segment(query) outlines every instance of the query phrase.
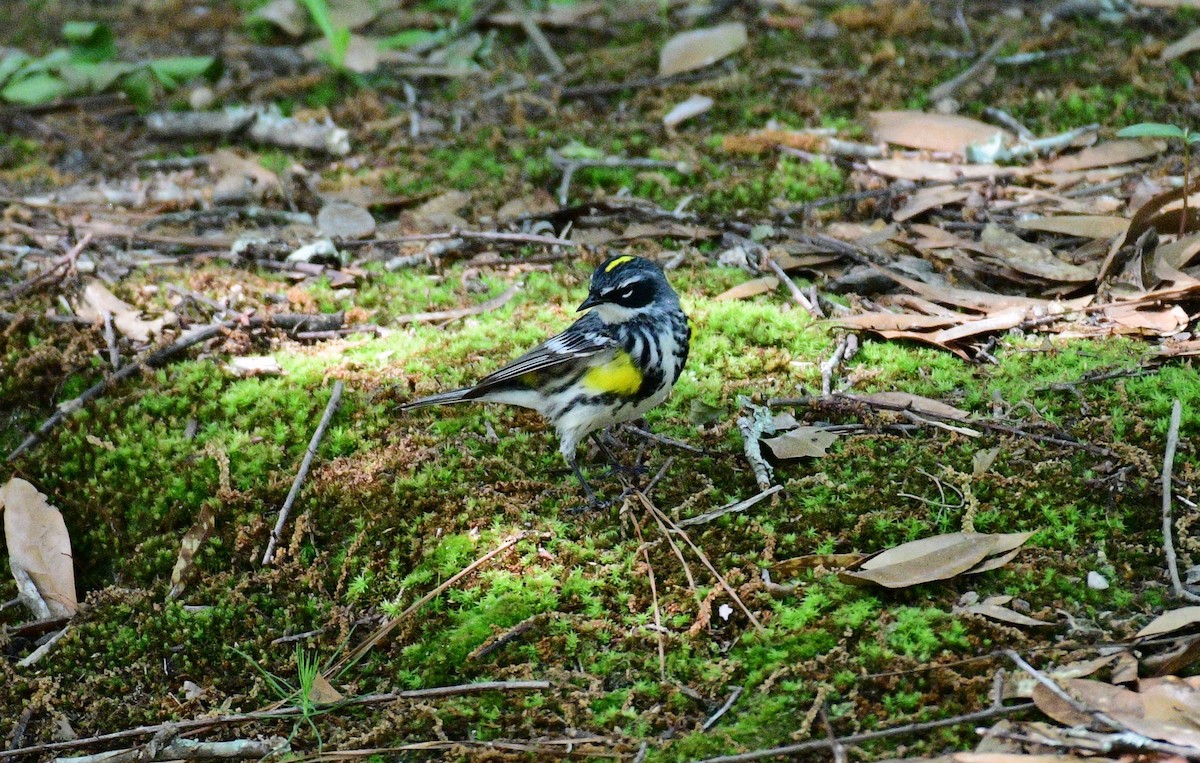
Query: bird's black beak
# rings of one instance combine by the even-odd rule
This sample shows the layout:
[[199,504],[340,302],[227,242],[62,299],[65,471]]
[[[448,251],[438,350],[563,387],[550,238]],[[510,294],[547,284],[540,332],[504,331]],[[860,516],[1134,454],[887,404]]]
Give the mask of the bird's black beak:
[[577,312],[581,312],[587,309],[600,304],[604,301],[593,294],[589,294],[586,300],[577,308]]

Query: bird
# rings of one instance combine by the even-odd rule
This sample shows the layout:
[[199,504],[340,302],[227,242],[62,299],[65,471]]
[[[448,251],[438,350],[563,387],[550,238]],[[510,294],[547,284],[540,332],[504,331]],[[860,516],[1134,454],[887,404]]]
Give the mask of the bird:
[[472,385],[412,400],[399,406],[401,412],[431,406],[477,401],[508,404],[536,410],[556,429],[561,454],[579,482],[591,507],[601,505],[577,463],[576,450],[585,437],[616,424],[633,420],[665,401],[679,378],[688,357],[692,330],[678,297],[659,265],[647,259],[630,255],[611,256],[597,267],[591,278],[587,296],[576,312],[588,311],[565,329]]

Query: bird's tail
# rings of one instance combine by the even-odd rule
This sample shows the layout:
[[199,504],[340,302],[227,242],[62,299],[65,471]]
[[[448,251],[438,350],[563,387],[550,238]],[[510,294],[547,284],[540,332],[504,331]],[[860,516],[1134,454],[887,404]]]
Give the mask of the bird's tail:
[[430,406],[459,403],[470,400],[474,397],[471,393],[475,391],[474,386],[437,394],[421,398],[404,403],[399,406],[399,410],[403,411]]

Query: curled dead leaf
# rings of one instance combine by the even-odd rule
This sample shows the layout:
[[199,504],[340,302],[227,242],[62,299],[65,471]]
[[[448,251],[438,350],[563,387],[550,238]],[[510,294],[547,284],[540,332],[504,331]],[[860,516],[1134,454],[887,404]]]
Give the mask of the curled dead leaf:
[[0,509],[3,513],[5,537],[11,571],[17,584],[19,599],[30,608],[38,619],[69,617],[78,611],[70,537],[61,514],[36,487],[26,480],[13,477],[0,491]]

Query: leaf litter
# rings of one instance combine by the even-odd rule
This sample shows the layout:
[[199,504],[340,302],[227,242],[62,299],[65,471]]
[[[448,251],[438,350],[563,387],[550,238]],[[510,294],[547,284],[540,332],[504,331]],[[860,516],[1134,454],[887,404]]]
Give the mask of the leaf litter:
[[[456,27],[417,22],[393,50],[370,31],[376,12],[352,8],[334,24],[353,30],[340,64],[350,71],[468,81],[466,110],[442,110],[432,87],[392,88],[388,130],[367,131],[349,110],[334,118],[321,109],[286,117],[268,110],[161,112],[131,126],[158,137],[160,147],[193,140],[213,153],[177,167],[153,158],[145,177],[82,178],[48,193],[14,194],[6,236],[26,248],[15,267],[32,277],[59,255],[53,247],[71,231],[95,231],[99,247],[80,256],[81,272],[98,272],[109,285],[164,259],[214,258],[231,266],[279,273],[289,283],[334,292],[364,287],[377,260],[396,270],[465,260],[471,268],[535,269],[572,255],[538,236],[651,251],[678,265],[716,245],[722,262],[745,270],[744,280],[713,300],[785,300],[800,280],[830,327],[936,347],[964,359],[986,361],[1009,331],[1093,337],[1133,334],[1174,358],[1200,354],[1187,332],[1200,292],[1200,225],[1184,213],[1167,145],[1155,140],[1108,140],[1110,124],[1021,139],[1012,128],[958,115],[895,109],[855,115],[876,143],[834,128],[791,128],[771,119],[708,136],[732,108],[728,74],[742,77],[764,34],[760,24],[705,22],[660,44],[656,81],[652,51],[640,48],[647,84],[613,81],[614,92],[658,88],[666,78],[696,77],[660,98],[636,94],[633,101],[669,128],[666,140],[645,157],[630,157],[589,136],[568,135],[545,146],[583,147],[569,161],[603,161],[624,179],[615,194],[561,185],[563,204],[555,204],[551,179],[520,200],[509,186],[490,196],[477,168],[467,188],[376,188],[357,198],[328,187],[342,169],[371,177],[372,152],[419,152],[447,139],[449,125],[502,102],[497,123],[524,129],[540,108],[560,120],[564,102],[597,85],[568,83],[560,94],[489,69],[497,36]],[[771,565],[781,575],[839,568],[845,581],[885,588],[945,584],[1010,563],[1031,535],[963,532],[937,535],[888,549],[861,564],[859,551],[798,557]],[[691,191],[669,199],[658,191],[679,182],[683,162],[695,163],[701,147],[687,143],[690,131],[709,137],[707,161],[733,164],[753,157],[764,166],[835,166],[844,170],[846,187],[828,197],[788,198],[786,177],[758,210],[690,212]],[[143,293],[116,290],[138,305],[83,285],[73,318],[96,322],[109,312],[127,347],[139,348],[161,332],[168,338],[229,315],[244,325],[282,313],[279,301],[246,307],[247,294],[226,282],[206,305],[202,293],[170,306]],[[760,493],[693,516],[702,525],[752,517],[751,507],[781,491],[761,443],[775,460],[824,458],[831,444],[853,449],[857,443],[826,422],[811,425],[753,411],[746,418],[747,458],[754,449]],[[911,36],[936,25],[928,7],[916,1],[824,12],[787,3],[772,4],[766,27],[838,35],[857,29]],[[562,37],[623,22],[601,4],[580,3],[488,13],[487,24]],[[961,408],[906,391],[846,398],[954,426],[980,422]],[[1010,596],[992,596],[958,605],[959,611],[1018,628],[1045,628]],[[1140,716],[1171,726],[1193,717],[1189,693],[1147,686]],[[215,521],[201,512],[183,538],[171,584],[172,594],[182,592]],[[503,307],[511,292],[498,298],[392,316],[394,322],[459,320]],[[275,375],[280,366],[246,347],[229,325],[230,374]],[[296,3],[275,2],[260,16],[293,38],[314,34]],[[823,70],[812,77],[850,81],[897,61],[891,41],[863,55],[862,70]],[[824,299],[823,288],[857,267],[876,277],[877,289],[847,289],[844,304]],[[1170,613],[1141,636],[1170,637],[1192,624],[1192,614]],[[696,621],[697,634],[730,626],[736,611],[725,601],[708,604],[718,623]],[[746,610],[756,578],[737,591],[721,578],[730,599]],[[1094,704],[1124,694],[1076,683]],[[975,480],[987,475],[997,457],[995,451],[972,462]],[[315,683],[314,701],[335,701],[343,696],[330,684]],[[308,59],[329,61],[330,40],[314,39]],[[845,223],[844,216],[888,218],[889,226]],[[764,270],[761,249],[790,276]],[[285,162],[265,152],[306,150]],[[302,341],[339,339],[339,328]],[[427,241],[403,240],[422,233],[445,237]],[[232,148],[204,144],[214,134]],[[664,166],[622,165],[641,158]],[[655,628],[665,632],[655,598]]]

